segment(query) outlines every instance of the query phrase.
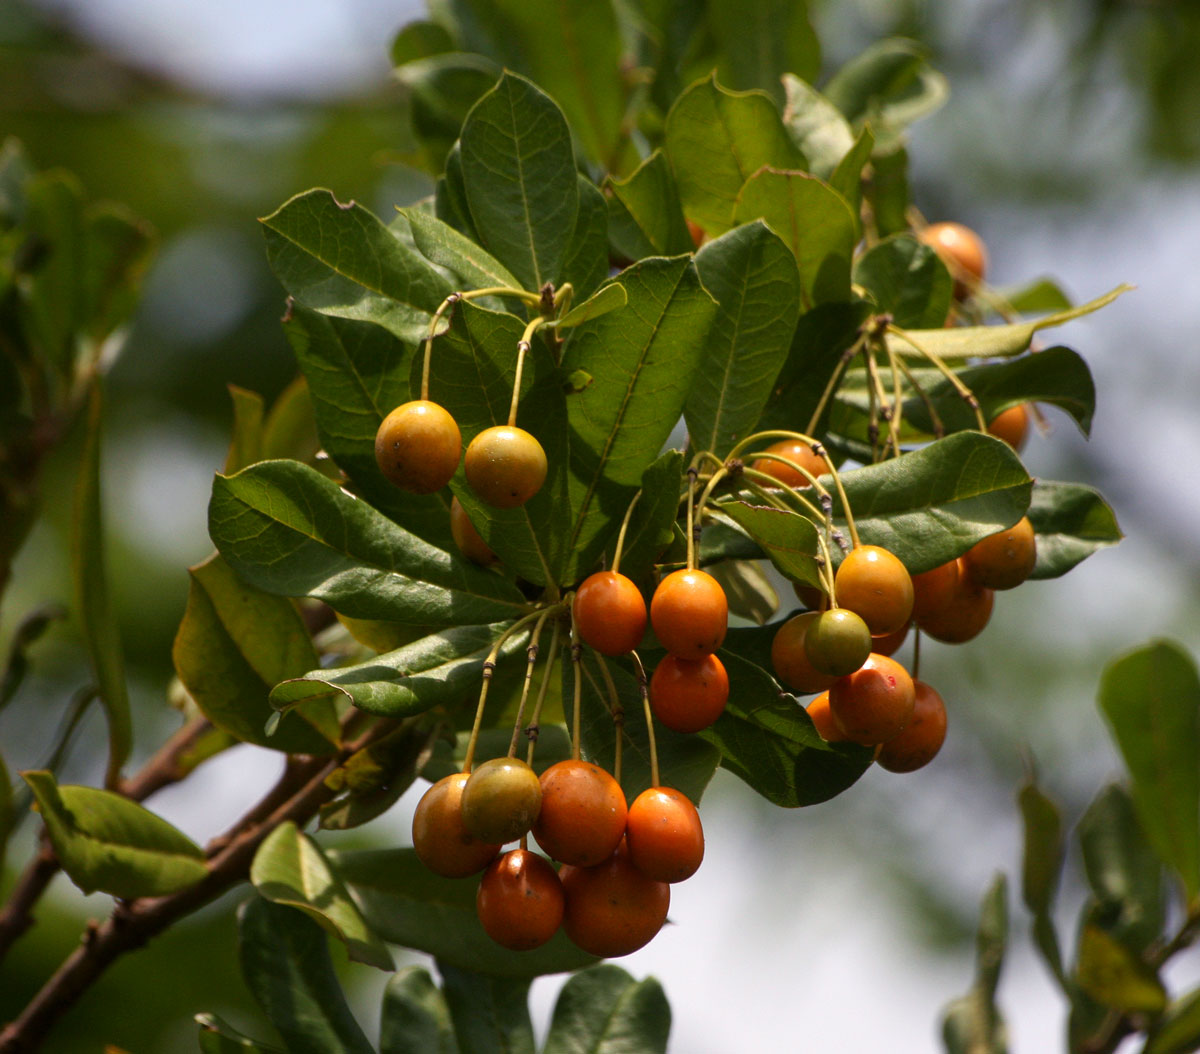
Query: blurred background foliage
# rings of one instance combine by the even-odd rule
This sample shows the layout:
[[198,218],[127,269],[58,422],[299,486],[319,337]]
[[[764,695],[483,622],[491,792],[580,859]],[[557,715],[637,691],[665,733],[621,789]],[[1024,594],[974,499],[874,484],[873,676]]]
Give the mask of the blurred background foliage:
[[[875,771],[843,798],[799,815],[783,815],[730,780],[716,782],[706,818],[715,855],[672,913],[699,940],[713,900],[737,886],[739,903],[709,946],[737,948],[763,972],[795,966],[769,919],[785,902],[808,950],[808,972],[839,969],[818,947],[858,895],[881,902],[891,921],[846,946],[867,955],[881,932],[928,948],[922,1004],[888,1029],[890,1050],[930,1050],[937,1009],[967,975],[976,904],[994,869],[1018,867],[1015,786],[1030,765],[1074,818],[1116,766],[1093,703],[1100,666],[1115,652],[1164,632],[1196,651],[1200,621],[1200,498],[1176,467],[1197,445],[1193,395],[1200,387],[1194,344],[1200,307],[1179,297],[1197,273],[1188,223],[1199,223],[1200,11],[1190,2],[1100,0],[821,3],[811,5],[826,73],[883,35],[921,39],[953,89],[948,107],[918,127],[911,148],[914,201],[929,219],[959,219],[984,234],[999,285],[1053,273],[1079,301],[1129,279],[1143,290],[1066,335],[1094,368],[1101,402],[1094,440],[1085,445],[1065,419],[1049,415],[1052,435],[1034,439],[1025,457],[1034,475],[1090,481],[1106,493],[1130,538],[1117,551],[1101,554],[1060,583],[1037,583],[1004,600],[988,633],[968,650],[927,648],[922,670],[947,698],[953,726],[945,754],[927,774],[898,783]],[[104,474],[112,576],[136,709],[135,762],[177,724],[166,702],[172,640],[187,597],[186,567],[208,554],[204,512],[212,473],[222,465],[232,413],[227,383],[276,396],[295,374],[279,324],[284,295],[268,270],[256,219],[308,186],[324,186],[383,215],[429,192],[429,181],[401,164],[413,149],[403,88],[388,77],[388,39],[416,10],[414,4],[218,3],[208,23],[155,3],[11,0],[0,7],[0,136],[18,136],[35,165],[73,170],[91,197],[118,200],[158,229],[160,244],[128,342],[109,379]],[[96,1036],[134,1051],[194,1050],[190,1014],[210,1009],[256,1030],[233,963],[231,898],[117,967],[62,1024],[47,1049],[71,1053],[103,1049]],[[0,719],[0,742],[13,770],[38,766],[87,671],[76,626],[55,624],[34,651],[32,675]],[[41,603],[70,601],[66,546],[77,441],[64,443],[43,480],[44,513],[18,562],[0,620],[0,655],[21,618]],[[73,895],[60,878],[31,932],[0,968],[0,1018],[8,1020],[77,939],[85,917],[105,910]],[[676,1010],[676,1051],[737,1049],[702,1012],[695,974],[676,946],[641,960],[661,975]],[[236,818],[255,790],[211,783],[170,797],[163,810],[201,840]],[[104,732],[91,718],[79,734],[64,779],[97,782],[103,762],[86,748]],[[1033,979],[1014,988],[1010,1016],[1019,1036],[1024,1005],[1038,1002]],[[285,27],[304,22],[329,46],[306,50]],[[7,863],[6,889],[34,833],[29,822]],[[1044,997],[1033,1027],[1054,1027],[1053,996]],[[803,905],[782,895],[793,879],[807,882]],[[860,1050],[843,1020],[838,1050]],[[815,895],[829,881],[841,885],[832,901]]]

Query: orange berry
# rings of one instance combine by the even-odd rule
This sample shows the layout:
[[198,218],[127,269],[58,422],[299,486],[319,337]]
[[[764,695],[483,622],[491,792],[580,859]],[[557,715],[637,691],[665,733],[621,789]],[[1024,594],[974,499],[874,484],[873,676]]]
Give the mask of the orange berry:
[[469,444],[464,459],[464,470],[468,484],[481,499],[496,508],[511,508],[521,506],[539,491],[546,478],[548,467],[545,452],[538,440],[524,429],[505,426],[494,426],[479,433]]
[[635,867],[630,858],[626,842],[622,841],[616,852],[601,864],[586,869],[564,864],[559,875],[566,898],[563,925],[569,938],[582,950],[601,957],[615,957],[628,954],[647,944],[658,932],[665,921],[670,901],[670,884],[649,877]]
[[914,594],[913,618],[919,620],[935,613],[946,607],[957,594],[959,586],[959,561],[955,559],[912,577]]
[[829,706],[835,721],[847,740],[863,745],[873,745],[885,742],[902,731],[911,719],[915,702],[915,691],[912,678],[904,667],[889,657],[872,654],[860,670],[838,680],[829,690]]
[[979,585],[987,588],[1004,590],[1014,588],[1024,582],[1033,571],[1037,559],[1036,536],[1029,518],[1024,517],[1011,527],[982,539],[963,555],[963,570]]
[[626,832],[629,857],[636,868],[650,878],[669,883],[684,881],[697,871],[704,856],[704,836],[698,812],[692,802],[678,790],[667,787],[651,787],[639,794],[629,809]]
[[384,418],[377,431],[375,439],[375,455],[378,466],[385,477],[396,486],[417,494],[433,493],[447,484],[457,469],[461,452],[461,435],[453,416],[439,404],[426,400],[414,400],[396,407]]
[[629,578],[614,571],[603,571],[592,574],[578,587],[573,604],[573,617],[579,636],[589,645],[604,655],[615,656],[629,653],[641,644],[647,622],[647,610],[642,594]]
[[651,677],[649,685],[650,705],[655,718],[666,727],[676,732],[693,733],[708,727],[718,719],[723,711],[729,694],[729,681],[724,665],[715,654],[692,661],[667,654],[660,660]]
[[482,877],[476,899],[477,915],[486,932],[494,941],[511,950],[527,951],[546,943],[559,929],[564,915],[565,894],[557,872],[545,859],[527,850],[517,849],[505,853],[489,867]]
[[465,509],[456,497],[452,497],[450,508],[450,522],[451,534],[458,549],[466,558],[481,566],[487,566],[495,562],[497,558],[470,519]]
[[935,250],[943,260],[954,279],[954,295],[961,300],[983,280],[987,269],[987,255],[983,242],[975,232],[963,225],[951,222],[942,222],[929,225],[918,233],[919,240]]
[[978,585],[967,572],[959,557],[957,583],[949,603],[944,607],[917,620],[920,630],[937,640],[948,643],[963,643],[972,639],[984,629],[990,619],[995,595],[992,590]]
[[815,696],[807,706],[807,713],[819,735],[827,742],[844,742],[846,738],[837,725],[830,710],[830,691],[826,690]]
[[773,668],[777,677],[787,688],[800,693],[819,692],[831,686],[837,677],[816,671],[808,657],[805,646],[808,629],[819,616],[817,612],[805,612],[788,619],[777,630],[772,642],[771,657]]
[[461,796],[469,775],[462,773],[453,773],[430,786],[420,800],[413,815],[412,828],[413,845],[419,860],[435,873],[445,878],[461,878],[479,872],[494,859],[500,848],[499,844],[483,842],[469,833],[462,823]]
[[1028,435],[1030,414],[1025,404],[1018,404],[1008,408],[997,415],[987,424],[988,433],[1004,441],[1018,452],[1023,448]]
[[768,474],[783,485],[795,488],[802,488],[811,486],[810,480],[790,464],[765,455],[777,454],[801,466],[815,476],[828,472],[828,467],[823,457],[814,453],[810,445],[800,440],[786,439],[769,445],[751,464],[751,469]]
[[945,705],[939,693],[922,681],[914,682],[915,696],[913,715],[905,729],[896,736],[882,744],[877,755],[877,762],[887,770],[898,773],[910,772],[924,767],[936,756],[945,740],[947,725]]
[[538,843],[552,859],[580,866],[591,866],[605,860],[615,849],[625,831],[627,808],[624,793],[614,777],[601,767],[581,760],[564,760],[549,767],[541,775],[541,809],[531,830]]
[[884,635],[898,630],[910,620],[913,606],[913,588],[911,578],[903,563],[887,549],[871,545],[859,545],[844,557],[835,575],[835,591],[838,605],[847,608],[861,616],[866,623],[872,635]]
[[697,660],[716,651],[724,640],[728,621],[728,605],[723,589],[714,577],[701,570],[680,569],[668,575],[660,582],[651,599],[650,618],[655,633],[664,648],[679,658]]

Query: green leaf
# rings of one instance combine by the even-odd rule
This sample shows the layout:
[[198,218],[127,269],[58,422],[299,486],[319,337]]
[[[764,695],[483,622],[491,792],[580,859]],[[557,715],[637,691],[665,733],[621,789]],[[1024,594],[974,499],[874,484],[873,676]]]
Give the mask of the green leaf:
[[667,158],[661,150],[657,150],[623,181],[610,177],[606,180],[609,240],[620,255],[632,261],[654,255],[670,256],[692,252],[693,245],[683,212],[678,189]]
[[1073,305],[1072,301],[1054,279],[1043,277],[1020,287],[1000,288],[993,291],[1013,311],[1020,314],[1036,314],[1069,310]]
[[1006,1054],[1008,1049],[1005,1025],[995,1001],[996,990],[1006,948],[1008,927],[1007,906],[1007,884],[1003,874],[999,874],[983,898],[979,927],[976,939],[976,972],[974,984],[968,993],[950,1004],[943,1019],[943,1040],[949,1054]]
[[[874,137],[869,126],[864,126],[852,146],[828,177],[831,187],[846,200],[856,220],[856,230],[861,231],[861,222],[863,190],[863,169],[871,161],[874,144]],[[887,176],[886,166],[874,165],[872,169],[872,186],[878,186]],[[881,235],[886,234],[877,216],[876,225]]]
[[132,314],[138,304],[141,279],[149,265],[155,241],[153,231],[123,207],[107,203],[88,205],[84,211],[84,251],[80,313],[80,320],[89,366],[103,354],[112,355],[113,346],[103,347],[109,338]]
[[276,398],[263,424],[261,454],[262,459],[291,458],[313,464],[321,445],[316,426],[313,402],[306,379],[301,375],[292,380]]
[[624,287],[616,281],[605,286],[587,299],[571,308],[565,315],[551,323],[554,328],[559,330],[572,328],[608,312],[625,306],[628,299]]
[[809,20],[808,5],[790,0],[710,0],[706,3],[710,31],[718,44],[721,59],[717,74],[735,89],[760,89],[772,95],[779,104],[785,99],[780,80],[790,72],[810,81],[820,73],[820,44]]
[[328,857],[371,927],[387,941],[430,953],[446,964],[494,977],[522,979],[571,970],[597,961],[578,949],[560,932],[545,945],[530,952],[510,952],[490,939],[477,919],[476,906],[477,881],[444,879],[427,870],[411,849],[329,852]]
[[85,239],[82,189],[74,176],[61,170],[30,175],[24,182],[25,212],[23,219],[27,239],[43,247],[43,254],[36,269],[30,274],[22,320],[27,342],[52,370],[60,388],[64,390],[72,383],[77,349],[74,339],[83,325]]
[[569,282],[573,285],[576,298],[588,298],[609,276],[608,208],[603,193],[581,173],[578,178],[579,207],[575,225],[562,267],[562,278],[559,285]]
[[398,208],[399,215],[409,224],[415,244],[422,254],[433,263],[454,272],[464,283],[458,291],[496,287],[519,289],[521,284],[503,265],[472,240],[420,207]]
[[760,626],[765,624],[778,610],[780,601],[774,584],[760,560],[728,560],[708,565],[705,570],[718,582],[726,596],[730,615]]
[[432,174],[440,173],[449,152],[454,146],[463,123],[472,107],[495,83],[501,68],[491,59],[479,54],[449,51],[407,59],[394,70],[394,76],[407,92],[412,127],[415,137],[424,149],[419,159],[421,166]]
[[1042,481],[1035,482],[1028,514],[1037,536],[1037,563],[1031,575],[1033,579],[1054,578],[1065,573],[1097,550],[1117,544],[1123,537],[1112,510],[1097,491],[1079,484]]
[[214,1014],[201,1012],[194,1017],[199,1029],[199,1045],[203,1054],[282,1054],[279,1048],[261,1043],[243,1035]]
[[874,152],[871,157],[872,178],[863,189],[870,204],[878,234],[882,237],[909,230],[908,211],[910,203],[910,191],[908,173],[908,153],[901,144],[894,142],[887,144],[891,149]]
[[[641,495],[630,517],[621,557],[620,571],[636,582],[644,581],[650,573],[660,554],[671,542],[673,526],[678,514],[683,472],[683,454],[676,450],[668,450],[646,469],[642,476]],[[609,553],[615,553],[615,540]]]
[[800,278],[792,253],[776,234],[758,221],[735,229],[703,246],[694,259],[702,283],[719,304],[683,411],[693,449],[708,450],[723,458],[740,438],[750,435],[759,419],[788,353],[799,314]]
[[855,146],[856,137],[848,122],[838,109],[810,84],[793,73],[784,73],[782,81],[786,99],[783,121],[796,144],[808,159],[812,173],[820,178],[828,180],[839,164]]
[[776,167],[764,167],[756,172],[741,188],[734,210],[735,223],[742,224],[762,218],[788,245],[796,259],[801,279],[801,303],[806,311],[815,304],[846,301],[850,298],[851,261],[857,238],[857,220],[846,201],[828,184],[804,172],[782,170]]
[[1100,683],[1099,705],[1130,774],[1132,799],[1147,839],[1159,858],[1180,876],[1190,902],[1200,893],[1200,677],[1190,655],[1175,643],[1159,640],[1113,661],[1105,669]]
[[224,472],[229,475],[261,459],[262,431],[264,412],[264,401],[261,394],[228,383],[227,388],[233,405],[234,417],[231,440],[224,465]]
[[501,1050],[507,1054],[535,1054],[533,1030],[528,1007],[529,979],[486,976],[474,971],[460,968],[439,960],[438,969],[442,976],[444,996],[452,1017],[460,1051],[464,1054],[492,1054]]
[[403,26],[393,39],[389,54],[393,66],[400,66],[411,61],[454,50],[455,42],[449,31],[442,25],[433,21],[413,21]]
[[67,614],[66,610],[58,605],[50,604],[36,609],[23,617],[11,634],[8,656],[0,680],[0,710],[7,706],[23,682],[29,668],[29,651],[43,635],[53,622],[64,619]]
[[754,540],[778,571],[791,581],[819,587],[821,583],[815,559],[818,542],[817,529],[811,520],[800,513],[739,501],[721,502],[714,509],[735,522]]
[[112,792],[83,786],[58,785],[50,771],[32,771],[21,774],[34,795],[59,862],[72,881],[86,894],[98,890],[124,899],[166,895],[194,885],[208,875],[203,850],[169,823],[138,804]]
[[306,913],[345,944],[351,959],[389,971],[394,969],[392,958],[383,942],[368,926],[317,844],[288,820],[275,828],[259,846],[250,869],[250,879],[260,895],[275,903],[292,906]]
[[525,608],[521,594],[511,583],[433,546],[395,524],[312,469],[292,461],[262,462],[230,477],[217,476],[209,511],[209,530],[220,551],[241,578],[267,592],[285,596],[315,596],[351,617],[388,620],[419,626],[479,624],[515,616]]
[[[1002,441],[978,432],[960,432],[888,461],[843,473],[842,480],[863,543],[882,545],[899,557],[913,574],[928,570],[961,554],[974,543],[1015,523],[1027,511],[1033,484],[1015,453]],[[841,517],[841,501],[834,495],[834,516]]]
[[619,967],[605,963],[574,974],[562,988],[555,1006],[542,1054],[618,1054],[635,1051],[639,1054],[665,1054],[671,1022],[670,1008],[660,983],[652,977],[639,982]]
[[451,289],[448,279],[365,208],[353,202],[343,205],[327,190],[315,189],[295,196],[263,220],[270,264],[283,286],[298,303],[327,315],[378,324],[405,341],[416,342],[426,337],[433,313]]
[[906,233],[889,237],[877,243],[855,263],[854,280],[872,293],[879,311],[891,314],[896,325],[905,328],[935,328],[945,321],[952,299],[953,281],[948,270],[936,252]]
[[1083,928],[1078,952],[1077,979],[1082,990],[1102,1005],[1124,1012],[1160,1013],[1166,1007],[1166,992],[1154,971],[1117,940],[1097,926],[1088,925]]
[[479,243],[516,276],[528,290],[538,291],[546,281],[558,283],[580,204],[569,126],[555,102],[526,79],[506,71],[496,86],[476,103],[463,126],[460,138],[463,185],[469,214],[480,236]]
[[381,1054],[460,1054],[449,1009],[442,993],[427,971],[417,966],[407,966],[396,972],[386,986],[383,997],[380,1042]]
[[857,746],[826,743],[815,730],[803,706],[794,697],[783,692],[763,667],[739,654],[751,633],[769,649],[777,624],[750,631],[730,631],[720,656],[730,679],[730,694],[725,711],[713,726],[697,734],[721,750],[721,764],[773,804],[789,808],[815,804],[836,796],[853,784],[871,764],[871,752]]
[[247,985],[257,1002],[279,1031],[290,1054],[372,1054],[372,1048],[349,1009],[333,969],[324,929],[301,912],[256,896],[243,904],[239,913],[240,964]]
[[1196,990],[1170,1003],[1160,1019],[1153,1025],[1141,1054],[1189,1054],[1200,1047],[1200,990]]
[[465,190],[460,143],[457,139],[446,157],[444,174],[438,179],[435,188],[435,215],[446,222],[478,244],[481,240],[470,212]]
[[103,532],[100,467],[100,450],[103,400],[100,387],[97,381],[89,391],[86,438],[75,489],[72,543],[72,565],[77,607],[91,667],[108,722],[109,751],[105,779],[106,786],[114,786],[119,779],[121,768],[128,757],[132,741],[132,724],[123,653],[118,630],[118,623],[109,589]]
[[1166,914],[1162,866],[1147,842],[1128,792],[1118,785],[1110,785],[1097,796],[1079,822],[1078,833],[1088,883],[1097,901],[1096,920],[1125,946],[1142,953],[1161,936]]
[[319,658],[299,613],[288,599],[266,594],[242,582],[218,554],[190,569],[188,604],[172,649],[176,674],[200,709],[212,723],[243,741],[289,753],[324,754],[332,751],[340,736],[336,711],[329,699],[316,699],[301,709],[299,715],[270,736],[264,730],[273,713],[268,701],[269,690],[280,681],[303,673],[318,665]]
[[1053,905],[1065,855],[1061,813],[1056,805],[1031,779],[1020,788],[1018,798],[1024,829],[1024,845],[1022,871],[1022,895],[1024,903],[1034,917],[1033,925],[1035,942],[1048,966],[1063,987],[1067,984],[1063,967],[1060,947],[1052,916]]
[[731,92],[718,84],[714,75],[692,85],[678,97],[666,118],[664,148],[673,168],[685,214],[714,238],[735,226],[734,210],[744,183],[765,165],[780,169],[804,169],[807,162],[788,134],[770,97],[761,91]]

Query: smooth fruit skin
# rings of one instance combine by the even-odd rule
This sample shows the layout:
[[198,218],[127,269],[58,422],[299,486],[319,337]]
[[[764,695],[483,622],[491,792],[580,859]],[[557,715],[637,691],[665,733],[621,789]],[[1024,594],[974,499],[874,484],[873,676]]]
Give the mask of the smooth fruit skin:
[[964,643],[976,637],[986,626],[991,617],[994,601],[994,592],[974,581],[963,565],[963,560],[959,557],[957,586],[948,604],[940,610],[917,620],[918,628],[931,637],[945,643]]
[[987,271],[987,253],[981,238],[972,230],[961,224],[950,222],[941,222],[928,225],[918,235],[919,240],[935,250],[942,258],[954,279],[954,295],[961,299],[982,281]]
[[538,440],[524,429],[505,426],[494,426],[479,433],[469,444],[464,459],[464,470],[468,484],[482,500],[496,508],[513,508],[522,505],[537,493],[545,481],[548,467],[545,452]]
[[579,866],[592,866],[606,859],[614,852],[624,833],[628,812],[624,793],[614,777],[601,767],[581,760],[564,760],[549,767],[541,775],[541,809],[531,831],[539,845],[554,860]]
[[991,589],[1007,590],[1022,584],[1034,570],[1037,558],[1036,535],[1028,517],[1024,517],[1010,528],[987,537],[974,545],[963,557],[963,568],[978,585]]
[[651,787],[639,794],[629,809],[626,832],[629,856],[635,867],[650,878],[669,883],[686,880],[698,870],[704,856],[704,834],[698,813],[692,802],[678,790],[668,787]]
[[591,575],[578,587],[573,604],[574,623],[580,637],[593,648],[605,655],[613,657],[629,653],[640,645],[645,632],[648,616],[645,602],[636,585],[628,577],[612,571],[602,571]]
[[814,477],[829,472],[825,459],[813,452],[810,445],[800,440],[786,439],[769,445],[751,464],[750,468],[769,475],[782,484],[794,488],[802,488],[811,486],[809,479],[789,464],[764,455],[778,454],[808,470]]
[[423,494],[433,493],[445,486],[453,476],[458,466],[462,447],[460,431],[452,415],[438,404],[427,400],[413,400],[393,409],[380,424],[375,440],[375,457],[381,472],[393,484],[412,493]]
[[871,651],[881,655],[891,656],[901,647],[907,638],[909,631],[909,625],[907,624],[901,629],[890,634],[872,637]]
[[884,635],[898,630],[910,620],[913,606],[913,588],[911,578],[903,563],[891,552],[879,546],[859,545],[845,556],[835,575],[835,591],[838,605],[860,614],[873,635]]
[[862,745],[874,745],[883,743],[902,732],[911,719],[915,703],[915,690],[911,676],[903,666],[889,657],[872,654],[860,670],[837,681],[829,690],[830,710],[837,725],[847,740]]
[[467,832],[462,821],[461,801],[462,791],[468,779],[466,773],[454,773],[439,780],[426,790],[414,812],[412,824],[412,841],[418,858],[434,873],[447,878],[462,878],[481,871],[494,859],[500,848],[499,844],[482,842]]
[[939,693],[923,681],[915,680],[915,701],[913,715],[905,729],[898,735],[882,744],[876,759],[880,765],[891,772],[904,773],[918,770],[931,762],[943,745],[947,729],[947,717],[944,702]]
[[912,615],[914,619],[920,620],[936,614],[948,606],[958,593],[960,568],[956,558],[934,568],[928,571],[912,576],[914,599]]
[[806,708],[808,715],[821,738],[827,742],[845,742],[846,738],[837,725],[830,710],[829,691],[823,691],[812,699]]
[[729,693],[728,675],[723,664],[715,654],[693,661],[667,654],[658,663],[650,679],[649,694],[652,713],[661,724],[675,732],[694,733],[708,727],[716,721],[724,710]]
[[471,773],[462,791],[462,810],[463,824],[469,833],[486,842],[503,844],[516,840],[529,831],[538,815],[541,803],[541,787],[538,777],[526,763],[518,758],[503,757],[488,760],[477,766]]
[[782,624],[773,638],[771,653],[772,666],[777,677],[788,689],[803,694],[823,691],[834,683],[836,677],[816,671],[807,655],[805,644],[808,629],[819,616],[817,612],[806,612],[792,617]]
[[728,622],[728,605],[723,589],[715,578],[703,571],[682,569],[668,575],[659,583],[651,600],[650,619],[655,633],[664,648],[679,658],[697,660],[716,651],[724,640]]
[[1029,432],[1029,412],[1025,404],[1017,404],[1001,412],[990,421],[987,426],[988,433],[1003,440],[1019,452],[1024,446]]
[[601,957],[615,957],[628,954],[647,944],[659,931],[665,921],[670,901],[670,887],[668,883],[650,878],[633,865],[624,840],[614,854],[601,864],[586,869],[564,865],[559,874],[566,898],[563,926],[569,938],[582,950]]
[[467,512],[456,497],[452,497],[450,509],[450,526],[453,539],[457,547],[466,558],[481,566],[488,566],[497,561],[497,555],[492,551],[469,518]]
[[805,637],[805,652],[814,669],[821,673],[839,677],[853,672],[861,667],[872,651],[872,637],[863,618],[846,608],[835,608],[819,614],[809,627]]
[[564,915],[565,895],[557,872],[545,859],[527,850],[517,849],[506,853],[492,864],[483,875],[476,898],[477,914],[485,930],[494,941],[511,950],[527,951],[546,943],[559,929]]

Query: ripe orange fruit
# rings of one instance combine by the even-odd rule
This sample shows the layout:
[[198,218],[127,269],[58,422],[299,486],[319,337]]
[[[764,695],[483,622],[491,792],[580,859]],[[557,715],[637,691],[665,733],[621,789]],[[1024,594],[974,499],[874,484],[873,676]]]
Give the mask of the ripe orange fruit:
[[461,805],[463,824],[469,833],[486,842],[504,844],[515,840],[529,831],[539,812],[541,801],[541,787],[538,777],[529,766],[519,758],[502,757],[488,760],[474,768],[463,788]]
[[988,433],[1003,440],[1019,452],[1024,446],[1029,431],[1029,412],[1025,404],[1017,404],[1001,412],[988,423],[987,429]]
[[829,704],[834,720],[846,739],[861,745],[873,745],[885,742],[902,731],[911,719],[915,703],[915,691],[912,678],[904,667],[889,657],[872,654],[860,670],[838,680],[829,690]]
[[943,609],[956,597],[959,586],[959,564],[957,560],[950,561],[912,577],[914,599],[912,616],[919,621]]
[[450,508],[450,526],[453,539],[460,552],[468,559],[481,566],[488,566],[497,560],[496,554],[492,551],[469,518],[467,512],[456,497],[452,497]]
[[419,860],[435,873],[445,878],[462,878],[481,871],[494,859],[500,848],[499,844],[482,842],[467,832],[462,821],[461,796],[468,777],[466,773],[454,773],[439,780],[427,789],[414,811],[412,826],[413,845]]
[[907,623],[904,627],[890,634],[872,637],[871,651],[884,656],[891,656],[901,647],[907,638],[910,627]]
[[954,279],[954,295],[961,299],[974,289],[984,278],[987,268],[987,255],[983,242],[975,232],[963,225],[951,222],[942,222],[929,225],[918,233],[918,239],[936,251],[942,258]]
[[940,694],[926,683],[914,680],[915,700],[912,718],[902,732],[882,744],[877,756],[878,763],[887,770],[898,773],[910,772],[924,767],[936,756],[945,740],[947,725],[945,705]]
[[461,435],[453,416],[439,404],[426,400],[414,400],[396,407],[384,418],[377,431],[375,441],[375,455],[378,466],[385,477],[396,486],[417,494],[431,494],[448,483],[456,471],[461,453]]
[[777,630],[772,642],[771,657],[773,668],[778,679],[791,690],[802,694],[822,691],[832,685],[836,677],[816,671],[808,657],[805,646],[808,629],[819,616],[817,612],[805,612],[788,619]]
[[812,486],[807,477],[785,462],[766,455],[778,454],[803,467],[815,476],[828,472],[828,467],[823,457],[814,453],[810,445],[800,440],[786,439],[772,444],[753,460],[750,467],[755,470],[770,475],[781,484],[795,488],[802,488]]
[[963,569],[978,585],[991,589],[1011,589],[1023,583],[1033,571],[1037,559],[1036,536],[1029,518],[1024,517],[1011,527],[983,539],[963,555]]
[[697,660],[716,651],[724,640],[728,621],[728,605],[723,589],[714,577],[701,570],[680,569],[669,574],[661,580],[651,599],[650,618],[655,633],[664,648],[679,658]]
[[492,863],[482,877],[476,899],[477,915],[488,935],[504,947],[518,951],[531,950],[547,942],[562,924],[565,904],[564,891],[557,872],[545,859],[527,850],[517,849],[508,852]]
[[611,570],[593,573],[578,587],[573,604],[573,617],[579,636],[589,645],[604,655],[615,656],[629,653],[641,644],[647,622],[646,603],[636,585],[627,577]]
[[835,574],[835,591],[837,604],[862,616],[872,635],[884,635],[898,630],[910,620],[913,606],[913,587],[911,578],[903,563],[887,549],[872,545],[859,545],[846,554]]
[[615,957],[628,954],[647,944],[658,932],[665,921],[670,901],[670,884],[649,877],[635,867],[630,858],[626,842],[622,841],[616,852],[601,864],[586,869],[564,864],[559,875],[566,898],[563,925],[569,938],[582,950],[601,957]]
[[958,573],[956,587],[948,605],[917,620],[918,627],[925,633],[937,640],[948,643],[963,643],[972,639],[984,629],[990,619],[994,601],[994,591],[976,583],[966,570],[960,557],[958,561]]
[[557,762],[541,774],[541,809],[531,830],[538,843],[552,859],[579,866],[591,866],[601,862],[611,855],[620,841],[626,827],[627,809],[624,793],[614,777],[602,768],[589,762],[574,759]]
[[807,706],[807,713],[819,735],[827,742],[844,742],[846,738],[837,725],[830,710],[830,691],[826,690],[815,696]]
[[668,787],[651,787],[639,794],[629,809],[626,831],[627,845],[630,859],[635,867],[650,878],[669,883],[684,881],[697,871],[704,856],[704,836],[698,812],[692,802],[678,790]]
[[650,679],[649,694],[651,709],[655,718],[667,728],[683,733],[694,733],[708,727],[718,719],[723,711],[729,695],[729,680],[724,665],[716,655],[709,655],[697,660],[681,659],[668,653],[660,660]]
[[494,426],[478,433],[468,446],[464,459],[464,470],[468,484],[481,499],[496,508],[511,508],[521,506],[539,491],[546,478],[548,467],[545,452],[538,440],[524,429],[505,426]]

